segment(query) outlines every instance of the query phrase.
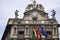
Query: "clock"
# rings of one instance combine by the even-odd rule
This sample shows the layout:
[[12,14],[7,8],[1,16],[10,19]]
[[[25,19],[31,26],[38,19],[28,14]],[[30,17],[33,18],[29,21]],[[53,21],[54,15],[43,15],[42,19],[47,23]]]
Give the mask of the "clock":
[[37,14],[37,12],[35,10],[33,13],[33,16],[36,16]]

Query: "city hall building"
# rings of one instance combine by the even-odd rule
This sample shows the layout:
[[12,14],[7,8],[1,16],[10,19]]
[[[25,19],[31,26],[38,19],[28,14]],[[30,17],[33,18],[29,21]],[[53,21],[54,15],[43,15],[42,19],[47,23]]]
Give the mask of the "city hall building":
[[[57,20],[56,20],[55,15],[56,15],[56,13],[55,10],[50,11],[53,13],[51,15],[53,17],[49,18],[48,13],[45,12],[44,7],[42,4],[37,4],[35,0],[33,1],[33,3],[27,5],[26,9],[25,9],[25,12],[23,14],[24,14],[23,18],[18,18],[18,13],[19,11],[17,10],[15,11],[15,18],[9,18],[7,25],[6,26],[4,33],[4,32],[1,40],[59,40],[59,37],[58,36],[60,35],[58,34],[58,27],[60,26],[58,23]],[[40,27],[42,27],[44,31],[43,33],[46,33],[47,35],[44,35],[40,32],[40,35],[37,35],[36,31],[37,32],[38,28],[40,28],[41,31],[41,28]],[[34,36],[32,36],[32,33],[35,33]],[[30,32],[30,29],[31,29],[31,32]],[[34,29],[34,32],[33,32],[33,29]],[[31,33],[32,32],[32,33]],[[46,36],[47,36],[47,37]]]

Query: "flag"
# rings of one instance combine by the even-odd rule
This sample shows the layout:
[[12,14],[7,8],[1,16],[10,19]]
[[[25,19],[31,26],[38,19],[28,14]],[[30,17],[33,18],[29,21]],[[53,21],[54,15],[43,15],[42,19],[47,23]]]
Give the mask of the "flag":
[[32,28],[30,28],[29,31],[31,34],[33,38],[34,34]]
[[48,35],[44,30],[43,27],[40,27],[40,28],[41,31],[40,31],[47,39]]
[[34,29],[33,28],[34,35],[37,36],[36,30]]
[[41,35],[40,28],[41,27],[38,27],[37,34],[37,35]]

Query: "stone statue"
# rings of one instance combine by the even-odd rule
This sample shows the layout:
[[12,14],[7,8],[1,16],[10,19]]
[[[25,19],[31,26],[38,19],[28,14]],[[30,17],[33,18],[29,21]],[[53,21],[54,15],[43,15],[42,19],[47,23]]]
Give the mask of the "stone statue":
[[51,14],[52,18],[55,18],[56,12],[54,9],[50,12],[52,12],[52,16]]
[[36,5],[36,0],[31,0],[33,2],[33,6],[35,9]]
[[18,18],[18,12],[20,11],[16,10],[15,13],[15,18]]

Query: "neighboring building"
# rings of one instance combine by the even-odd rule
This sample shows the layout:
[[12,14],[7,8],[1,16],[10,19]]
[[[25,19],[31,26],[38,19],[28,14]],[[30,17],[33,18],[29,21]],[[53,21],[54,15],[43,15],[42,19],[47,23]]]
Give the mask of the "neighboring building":
[[[54,10],[52,12],[52,18],[49,18],[48,13],[46,13],[42,4],[36,4],[36,1],[33,1],[33,3],[28,5],[27,5],[26,9],[24,13],[24,15],[22,19],[18,18],[18,12],[20,11],[16,10],[15,14],[15,18],[11,18],[9,19],[5,30],[1,40],[59,40],[58,37],[59,39],[58,35],[59,37],[58,32],[58,27],[60,26],[57,21],[55,17],[55,13],[56,14]],[[45,31],[48,35],[47,39],[43,34],[42,36],[42,34],[37,37],[34,36],[33,38],[31,34],[29,31],[30,27],[33,31],[33,29],[37,30],[38,28],[39,27],[42,26]]]

